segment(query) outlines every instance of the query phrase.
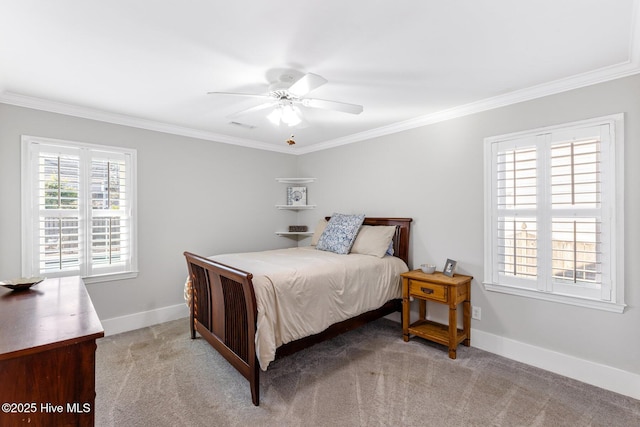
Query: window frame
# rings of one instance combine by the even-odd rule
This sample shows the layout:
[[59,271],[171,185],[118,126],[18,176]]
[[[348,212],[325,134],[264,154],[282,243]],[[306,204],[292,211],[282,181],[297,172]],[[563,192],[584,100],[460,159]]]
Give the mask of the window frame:
[[[484,238],[485,244],[483,285],[485,290],[619,313],[623,313],[626,306],[624,302],[624,112],[607,116],[490,137],[484,138]],[[558,141],[552,137],[568,132],[578,132],[583,128],[608,125],[609,144],[601,148],[602,158],[602,170],[606,177],[601,184],[601,193],[603,200],[603,209],[610,213],[601,226],[607,228],[609,253],[603,255],[603,262],[607,264],[606,283],[603,279],[603,292],[610,292],[609,300],[563,293],[560,288],[539,282],[551,279],[548,258],[552,253],[550,223],[551,218],[562,215],[550,215],[550,178],[551,169],[550,165],[551,145]],[[540,183],[538,185],[538,205],[544,205],[536,208],[537,221],[545,221],[545,223],[537,223],[538,233],[537,257],[540,263],[546,263],[544,271],[550,274],[536,281],[535,286],[522,286],[519,280],[510,280],[500,276],[495,269],[499,258],[497,221],[498,217],[495,161],[498,153],[493,149],[500,144],[526,140],[537,140],[537,150],[545,157],[537,162]]]
[[[56,277],[81,276],[85,283],[92,283],[133,278],[138,276],[137,207],[137,153],[135,149],[34,136],[22,135],[21,139],[22,149],[21,191],[22,197],[22,211],[21,215],[22,225],[22,276],[27,277],[37,276]],[[40,254],[37,242],[38,228],[37,221],[40,216],[39,195],[36,191],[36,182],[39,171],[34,169],[37,163],[33,156],[41,157],[38,146],[51,147],[59,152],[71,153],[79,157],[80,178],[79,187],[80,194],[77,211],[80,253],[80,262],[78,268],[70,271],[41,272],[38,266]],[[124,266],[116,268],[98,267],[96,262],[92,262],[91,237],[92,219],[99,219],[105,212],[93,212],[91,205],[91,162],[106,155],[124,159],[127,165],[126,175],[127,185],[126,199],[128,204],[126,217],[130,218],[128,243],[130,255]]]

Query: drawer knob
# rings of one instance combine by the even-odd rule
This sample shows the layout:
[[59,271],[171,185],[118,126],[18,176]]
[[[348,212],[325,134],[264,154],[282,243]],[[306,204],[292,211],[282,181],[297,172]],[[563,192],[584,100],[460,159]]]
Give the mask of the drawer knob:
[[435,291],[433,289],[425,288],[426,287],[421,287],[421,291],[426,294],[431,294]]

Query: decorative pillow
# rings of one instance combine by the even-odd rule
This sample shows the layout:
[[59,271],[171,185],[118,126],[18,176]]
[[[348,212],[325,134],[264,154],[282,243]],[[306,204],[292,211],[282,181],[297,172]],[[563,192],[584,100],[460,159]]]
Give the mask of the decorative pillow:
[[351,253],[355,253],[367,255],[372,255],[381,258],[386,254],[391,243],[396,230],[396,226],[377,226],[363,225],[360,229],[353,245],[351,249]]
[[333,252],[339,254],[348,254],[356,238],[358,231],[364,220],[365,214],[357,215],[347,215],[334,213],[327,224],[327,226],[318,241],[316,249]]
[[320,237],[324,231],[328,223],[326,219],[322,218],[323,219],[320,219],[315,229],[310,243],[312,246],[316,246]]
[[388,248],[386,252],[386,256],[387,255],[393,256],[394,254],[394,248],[393,241],[391,241]]

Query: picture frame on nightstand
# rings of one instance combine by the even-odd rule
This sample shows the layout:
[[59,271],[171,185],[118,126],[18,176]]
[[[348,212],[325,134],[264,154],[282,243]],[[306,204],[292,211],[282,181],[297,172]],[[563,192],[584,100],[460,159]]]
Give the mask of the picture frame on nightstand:
[[457,262],[457,261],[449,259],[447,259],[445,265],[443,269],[443,274],[449,277],[453,277],[456,268]]

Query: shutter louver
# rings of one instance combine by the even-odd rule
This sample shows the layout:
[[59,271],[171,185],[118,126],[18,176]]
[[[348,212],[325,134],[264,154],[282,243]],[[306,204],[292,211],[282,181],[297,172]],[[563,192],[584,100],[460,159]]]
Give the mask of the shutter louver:
[[595,140],[554,144],[551,149],[551,183],[552,209],[565,208],[600,208],[600,172],[599,141]]

